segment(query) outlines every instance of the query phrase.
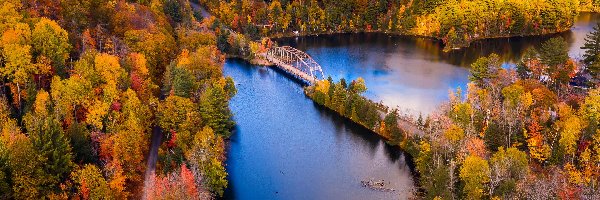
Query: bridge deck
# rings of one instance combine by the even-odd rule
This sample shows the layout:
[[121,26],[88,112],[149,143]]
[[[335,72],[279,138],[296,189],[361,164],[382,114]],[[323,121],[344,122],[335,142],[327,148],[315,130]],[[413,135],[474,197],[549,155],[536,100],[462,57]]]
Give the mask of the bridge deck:
[[268,61],[272,63],[279,68],[285,71],[291,75],[306,82],[310,84],[314,84],[318,79],[317,75],[321,75],[321,79],[325,77],[322,71],[321,66],[317,63],[306,53],[289,46],[284,46],[282,47],[276,47],[269,50],[263,55]]
[[317,79],[297,69],[291,65],[285,63],[277,59],[271,58],[270,60],[267,56],[267,60],[268,60],[276,65],[275,66],[285,71],[298,78],[308,82],[308,83],[313,84],[317,81]]

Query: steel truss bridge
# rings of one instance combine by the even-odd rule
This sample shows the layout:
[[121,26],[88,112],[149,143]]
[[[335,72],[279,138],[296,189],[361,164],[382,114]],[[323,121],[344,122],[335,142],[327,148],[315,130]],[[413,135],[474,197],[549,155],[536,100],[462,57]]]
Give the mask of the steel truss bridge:
[[283,46],[281,47],[276,47],[269,49],[266,53],[265,58],[270,62],[271,62],[279,68],[285,71],[291,75],[310,84],[314,84],[318,80],[326,79],[320,65],[315,61],[306,53],[304,52],[289,46]]

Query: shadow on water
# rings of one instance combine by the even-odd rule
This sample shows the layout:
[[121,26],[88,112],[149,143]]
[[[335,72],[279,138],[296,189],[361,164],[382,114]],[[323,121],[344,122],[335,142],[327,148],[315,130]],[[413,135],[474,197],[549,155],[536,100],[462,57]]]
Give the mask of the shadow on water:
[[[227,188],[225,189],[223,197],[218,198],[216,198],[220,200],[231,199],[237,199],[236,196],[235,189],[236,182],[241,180],[232,179],[230,176],[226,176],[228,177],[226,178],[228,182]],[[226,146],[225,150],[226,150],[225,154],[228,155],[230,150],[231,150],[231,144],[235,142],[236,143],[242,142],[240,136],[239,138],[240,128],[238,124],[236,124],[233,129],[231,137],[226,140]]]
[[403,163],[407,164],[413,175],[417,174],[416,173],[413,158],[407,153],[403,151],[396,145],[392,145],[386,141],[383,137],[375,133],[371,130],[363,126],[358,124],[347,118],[342,116],[338,113],[328,108],[313,102],[314,107],[318,109],[321,113],[321,117],[325,120],[331,120],[335,124],[338,129],[337,133],[342,133],[341,129],[348,129],[352,134],[347,135],[357,141],[362,141],[365,145],[370,147],[370,151],[371,155],[375,154],[379,145],[383,144],[384,150],[385,155],[393,162],[400,161]]

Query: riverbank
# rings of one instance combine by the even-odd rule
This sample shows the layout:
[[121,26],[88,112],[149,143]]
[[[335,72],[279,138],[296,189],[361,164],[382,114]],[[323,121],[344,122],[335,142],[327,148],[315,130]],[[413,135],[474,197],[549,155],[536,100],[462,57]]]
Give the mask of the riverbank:
[[[582,5],[574,1],[558,1],[544,0],[532,2],[474,0],[466,2],[438,2],[416,1],[388,3],[380,4],[381,2],[364,3],[357,1],[350,1],[343,4],[332,2],[322,4],[273,1],[269,3],[260,1],[253,1],[246,7],[239,5],[235,2],[216,1],[210,2],[206,1],[202,4],[215,14],[225,25],[254,38],[265,37],[277,38],[282,37],[315,35],[320,34],[374,32],[389,33],[407,36],[418,36],[435,38],[446,43],[445,52],[469,46],[471,42],[483,39],[512,37],[519,36],[537,36],[563,32],[572,27]],[[256,13],[283,13],[264,16],[256,16]],[[590,7],[595,8],[592,3]]]
[[[304,87],[304,94],[320,107],[336,114],[342,118],[369,130],[373,134],[383,138],[389,145],[396,146],[405,153],[405,160],[410,168],[413,176],[413,184],[419,188],[420,180],[420,175],[416,169],[415,160],[419,155],[418,144],[424,134],[417,124],[410,124],[410,119],[401,119],[401,116],[396,109],[390,111],[389,108],[381,103],[377,103],[361,95],[367,90],[363,79],[359,78],[348,85],[347,86],[344,79],[337,83],[333,83],[332,79],[318,81],[315,85],[311,85]],[[413,133],[407,126],[412,126]]]
[[353,122],[369,130],[373,133],[385,139],[389,144],[397,146],[402,150],[408,153],[413,157],[416,157],[416,152],[409,150],[416,144],[413,139],[421,137],[423,134],[418,125],[412,124],[410,119],[402,119],[397,109],[392,110],[380,103],[377,103],[361,95],[367,89],[362,78],[360,78],[346,85],[345,80],[336,83],[330,80],[323,80],[319,81],[314,85],[304,87],[304,94],[319,105],[336,113],[340,116]]
[[428,35],[414,34],[406,32],[382,31],[378,30],[374,31],[359,30],[355,31],[332,31],[316,33],[312,33],[306,32],[297,34],[292,32],[280,33],[268,36],[269,39],[274,40],[288,39],[300,37],[305,37],[318,36],[322,35],[329,36],[340,34],[349,34],[372,33],[376,33],[387,34],[393,36],[397,36],[417,38],[429,39],[441,42],[443,43],[443,51],[447,53],[448,52],[459,50],[470,47],[471,44],[475,42],[493,39],[511,39],[518,38],[537,37],[541,37],[565,33],[571,30],[572,27],[568,27],[560,30],[548,32],[540,33],[523,34],[515,35],[506,34],[504,35],[497,35],[478,37],[480,36],[472,37],[468,37],[469,39],[459,43],[447,43],[444,38]]

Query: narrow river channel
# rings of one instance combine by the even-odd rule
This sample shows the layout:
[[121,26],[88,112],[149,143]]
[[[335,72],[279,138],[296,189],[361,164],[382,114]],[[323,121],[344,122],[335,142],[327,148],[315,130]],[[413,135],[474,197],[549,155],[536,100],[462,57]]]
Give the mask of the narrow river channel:
[[[230,103],[237,125],[230,143],[227,164],[229,186],[225,194],[225,199],[405,199],[414,185],[410,168],[401,151],[388,145],[378,137],[368,131],[351,123],[328,111],[317,106],[304,95],[300,84],[272,68],[258,67],[236,59],[228,59],[224,67],[225,75],[233,77],[237,85],[238,93]],[[448,90],[465,86],[468,81],[468,67],[476,58],[493,53],[499,54],[508,65],[515,62],[527,48],[545,41],[548,37],[500,39],[477,42],[468,48],[450,53],[443,53],[441,43],[428,39],[419,39],[379,34],[342,34],[333,36],[319,36],[277,40],[282,45],[290,45],[308,53],[323,66],[324,72],[336,79],[344,78],[349,80],[364,76],[369,90],[366,95],[373,100],[381,101],[390,106],[409,110],[414,114],[431,112],[442,102],[447,100]],[[571,48],[570,55],[577,57],[583,53],[579,48],[583,43],[583,39],[599,19],[600,15],[582,14],[571,32],[559,34],[568,40]],[[385,180],[396,192],[381,192],[362,187],[360,181],[371,180]]]

